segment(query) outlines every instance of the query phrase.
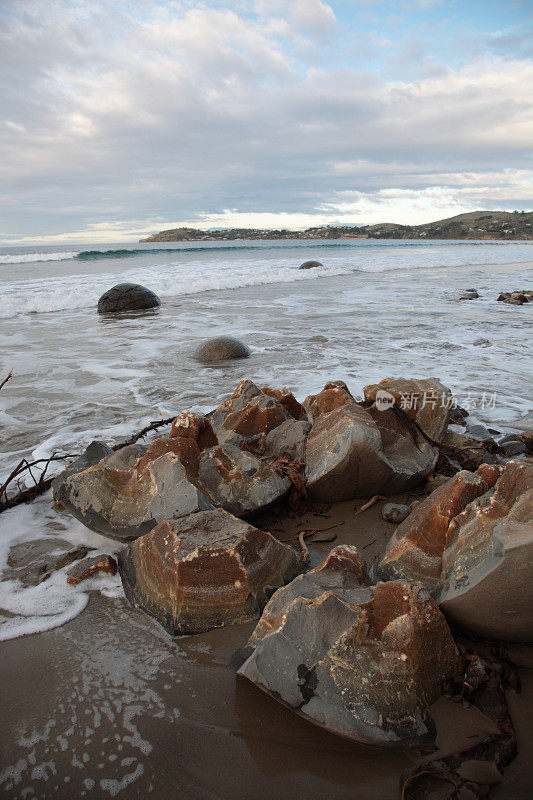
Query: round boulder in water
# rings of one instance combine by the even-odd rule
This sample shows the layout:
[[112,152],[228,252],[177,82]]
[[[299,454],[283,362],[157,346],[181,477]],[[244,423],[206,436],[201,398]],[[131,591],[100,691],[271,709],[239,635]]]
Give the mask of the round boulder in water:
[[116,285],[103,294],[99,299],[97,310],[101,314],[143,310],[155,308],[161,305],[160,300],[155,293],[142,285],[129,283],[125,283]]
[[241,342],[235,338],[224,336],[220,336],[208,340],[198,347],[194,354],[194,358],[201,363],[211,363],[233,359],[240,359],[249,357],[250,353],[249,349]]
[[299,269],[304,270],[321,267],[324,265],[320,262],[312,260],[311,260],[305,262],[300,265]]

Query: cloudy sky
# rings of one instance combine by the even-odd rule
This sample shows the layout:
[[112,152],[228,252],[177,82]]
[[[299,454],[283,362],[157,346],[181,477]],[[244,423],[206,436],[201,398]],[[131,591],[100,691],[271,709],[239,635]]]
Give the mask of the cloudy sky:
[[475,209],[531,209],[533,205],[533,0],[360,0],[268,0],[221,2],[127,0],[0,0],[0,243],[122,241],[181,224],[203,227],[305,227],[318,224],[360,224],[384,221],[419,223]]

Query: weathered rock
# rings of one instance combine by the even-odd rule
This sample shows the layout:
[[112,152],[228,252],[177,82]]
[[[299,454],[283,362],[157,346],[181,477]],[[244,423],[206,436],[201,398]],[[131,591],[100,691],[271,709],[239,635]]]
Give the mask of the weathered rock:
[[194,440],[198,446],[200,451],[218,444],[218,440],[216,435],[208,418],[194,413],[190,411],[183,411],[174,419],[169,437],[170,439],[179,437]]
[[52,486],[54,499],[59,508],[63,508],[60,498],[66,491],[67,480],[72,476],[85,470],[101,461],[104,458],[113,454],[113,450],[103,442],[93,441],[86,449],[83,454],[72,462],[53,479]]
[[232,444],[260,455],[264,455],[266,438],[269,433],[288,420],[294,421],[279,401],[270,396],[260,395],[252,398],[242,411],[236,411],[228,414],[218,429],[217,433],[220,444]]
[[526,444],[518,439],[514,439],[506,442],[501,445],[505,453],[505,455],[510,457],[523,454],[526,452]]
[[298,572],[298,559],[294,550],[266,533],[221,510],[194,513],[183,519],[164,522],[126,548],[119,556],[119,568],[126,596],[134,606],[140,607],[157,619],[172,635],[198,633],[226,625],[244,622],[258,617],[270,594]]
[[445,434],[442,440],[443,452],[448,456],[456,460],[460,469],[475,471],[487,458],[488,450],[484,448],[481,441],[473,437],[448,430]]
[[509,461],[504,468],[482,464],[476,473],[460,472],[429,496],[394,533],[381,564],[381,575],[420,579],[428,587],[446,615],[457,624],[481,636],[514,641],[533,641],[533,585],[530,578],[533,561],[533,465],[525,461]]
[[[376,409],[379,398],[379,393],[389,393],[394,399],[394,406],[405,412],[424,432],[428,437],[437,442],[441,441],[448,425],[452,398],[450,390],[446,387],[436,378],[420,379],[395,379],[387,378],[376,384],[372,384],[364,387],[365,400],[373,402]],[[379,413],[388,413],[387,410]]]
[[244,379],[238,385],[234,392],[220,405],[213,411],[207,415],[215,431],[217,431],[229,414],[242,411],[248,404],[252,398],[261,396],[263,393],[250,379]]
[[99,299],[97,310],[100,314],[115,313],[152,309],[161,305],[160,300],[155,293],[142,285],[129,283],[125,283],[116,285],[104,293]]
[[75,472],[72,465],[55,479],[53,485],[54,499],[88,527],[112,538],[130,540],[148,532],[159,522],[213,507],[213,503],[195,484],[200,454],[197,442],[189,438],[176,437],[154,441],[147,449],[139,445],[131,445],[107,456],[92,466]]
[[300,265],[299,270],[303,270],[311,269],[321,267],[324,265],[320,262],[312,260],[311,260],[305,262]]
[[[364,408],[355,402],[344,388],[327,384],[322,393],[305,401],[310,415],[315,421],[306,443],[306,473],[308,494],[314,501],[327,503],[380,494],[391,494],[410,489],[426,478],[436,464],[438,451],[411,420],[415,421],[430,438],[442,436],[449,411],[440,408],[427,411],[424,407],[405,414],[390,407],[385,411],[379,410],[379,388],[367,386],[369,401],[374,405]],[[384,382],[398,393],[408,389],[429,392],[429,386],[436,390],[438,381],[411,381]],[[439,383],[445,396],[448,391]],[[396,402],[395,394],[389,396]]]
[[473,341],[473,345],[476,346],[487,347],[491,347],[493,343],[489,340],[481,337]]
[[443,555],[443,582],[436,599],[446,616],[456,624],[480,636],[509,641],[533,641],[533,583],[530,578],[533,573],[533,464],[521,461],[511,461],[506,464],[495,486],[484,495],[472,503],[454,519],[449,531],[446,550]]
[[282,499],[291,487],[290,480],[282,476],[264,461],[251,453],[242,451],[234,445],[229,444],[208,449],[201,456],[199,467],[199,485],[212,500],[214,505],[220,506],[236,516],[247,517],[265,510]]
[[474,289],[470,290],[465,290],[465,292],[460,298],[459,296],[459,300],[469,300],[478,299],[479,297],[479,293]]
[[303,406],[307,412],[309,419],[313,422],[323,415],[343,406],[355,404],[355,400],[344,383],[340,381],[335,382],[327,382],[322,391],[316,395],[310,395],[304,401]]
[[220,336],[208,340],[198,347],[194,354],[194,359],[201,363],[213,363],[227,360],[248,358],[250,355],[250,350],[240,341],[232,337],[224,336]]
[[270,458],[275,458],[285,454],[289,455],[292,460],[304,459],[307,437],[311,429],[311,424],[305,420],[288,419],[279,426],[268,433],[265,439],[263,451],[265,457]]
[[390,540],[381,563],[381,574],[389,579],[404,578],[419,580],[433,590],[440,584],[442,569],[442,558],[450,524],[453,518],[463,510],[467,504],[487,491],[488,487],[479,475],[466,471],[460,471],[440,487],[436,489],[415,508],[410,515],[396,530]]
[[507,292],[502,293],[498,296],[497,301],[515,305],[520,305],[531,302],[533,301],[533,290],[523,290],[519,291]]
[[408,517],[411,512],[411,508],[407,505],[401,504],[387,503],[382,506],[381,512],[382,518],[386,521],[397,525],[403,522]]
[[420,584],[399,581],[371,586],[364,585],[366,571],[362,559],[352,546],[335,547],[321,566],[299,577],[273,595],[246,647],[236,658],[241,662],[238,673],[295,710],[310,721],[334,733],[359,742],[384,746],[414,746],[434,740],[434,726],[428,715],[428,708],[441,694],[443,681],[456,670],[458,654],[447,625],[434,601]]
[[106,553],[102,555],[91,557],[78,562],[75,566],[70,568],[67,572],[67,583],[70,585],[76,585],[96,573],[99,572],[115,575],[117,571],[117,564],[114,558]]
[[526,452],[529,454],[533,454],[533,431],[529,430],[530,431],[525,431],[516,435],[516,440],[523,443],[526,448]]
[[[20,551],[10,552],[8,560],[11,570],[4,575],[5,578],[16,578],[22,582],[25,586],[36,586],[49,579],[52,573],[86,556],[89,549],[85,546],[80,546],[72,548],[58,554],[54,552],[46,553],[32,561],[29,565],[22,569],[14,569],[13,564],[20,560]],[[46,542],[42,541],[43,549],[46,547]],[[26,545],[30,545],[34,543],[20,543]],[[28,552],[32,552],[31,546]],[[36,548],[32,551],[36,553]]]
[[304,408],[296,399],[291,391],[288,388],[274,389],[264,386],[259,390],[264,394],[273,397],[278,400],[287,412],[296,420],[306,419],[306,412]]

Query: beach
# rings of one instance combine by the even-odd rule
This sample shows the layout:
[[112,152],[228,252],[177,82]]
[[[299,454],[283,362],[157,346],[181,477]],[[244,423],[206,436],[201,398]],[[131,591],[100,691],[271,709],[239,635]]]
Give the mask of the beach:
[[[248,377],[259,386],[288,387],[300,401],[330,380],[344,380],[356,399],[362,399],[364,386],[387,377],[438,377],[472,417],[500,435],[521,430],[531,408],[530,308],[495,302],[499,292],[531,287],[533,244],[488,242],[355,242],[181,246],[142,247],[105,247],[5,248],[0,250],[2,375],[13,369],[13,377],[0,394],[3,474],[24,456],[47,457],[56,452],[79,454],[94,439],[115,445],[154,419],[170,417],[185,409],[207,414]],[[317,729],[236,675],[228,662],[253,631],[253,622],[172,640],[156,622],[126,602],[119,576],[99,575],[76,587],[67,587],[63,569],[35,588],[21,585],[8,561],[12,548],[30,543],[18,569],[32,563],[32,545],[54,551],[85,544],[97,553],[117,554],[122,544],[90,531],[67,513],[56,510],[50,494],[0,515],[0,672],[5,689],[1,727],[0,788],[12,798],[126,797],[251,798],[389,798],[397,797],[401,772],[416,765],[421,753],[365,748]],[[309,511],[297,518],[268,514],[255,524],[282,540],[307,527],[331,529],[336,544],[356,545],[370,564],[382,554],[393,527],[381,518],[381,502],[355,517],[353,500],[334,504],[321,515]],[[520,752],[490,797],[528,798],[532,761],[526,734],[533,692],[531,648],[512,645],[507,655],[521,667],[522,695],[507,691]],[[492,731],[486,717],[442,697],[432,711],[437,727],[437,747],[446,753],[479,740]],[[157,311],[109,318],[96,315],[97,297],[117,282],[135,280],[157,292],[163,304]],[[223,334],[240,338],[252,352],[247,360],[200,366],[191,356],[200,341]],[[313,566],[319,563],[334,543],[309,544]],[[300,263],[315,257],[325,265],[311,273],[297,270]],[[459,299],[469,287],[481,296],[469,302]]]

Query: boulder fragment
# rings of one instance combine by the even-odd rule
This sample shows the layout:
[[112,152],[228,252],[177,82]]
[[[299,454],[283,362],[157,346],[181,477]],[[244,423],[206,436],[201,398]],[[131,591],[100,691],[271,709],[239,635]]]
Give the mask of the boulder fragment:
[[426,498],[398,528],[392,538],[381,563],[380,575],[421,580],[430,590],[446,616],[458,625],[480,636],[509,641],[533,641],[533,585],[530,579],[533,564],[533,465],[525,461],[510,461],[503,467],[482,464],[476,473],[460,472]]
[[290,480],[282,476],[266,462],[251,453],[242,451],[232,443],[207,449],[202,455],[199,465],[198,484],[215,506],[220,506],[236,516],[246,517],[263,511],[282,499],[292,486]]
[[416,746],[433,741],[436,732],[428,713],[429,706],[441,695],[443,681],[455,671],[458,663],[458,653],[445,620],[434,602],[421,584],[398,581],[371,586],[365,585],[366,569],[355,547],[341,546],[333,549],[321,566],[297,578],[273,595],[245,649],[234,658],[234,664],[240,663],[238,673],[315,724],[354,741],[383,746]]
[[166,521],[125,548],[119,555],[119,570],[126,595],[132,604],[143,609],[158,620],[172,635],[199,633],[226,625],[244,622],[258,617],[270,594],[298,572],[298,557],[293,549],[260,530],[222,510],[213,510],[193,514],[179,520]]
[[67,583],[70,585],[76,585],[96,573],[99,572],[115,575],[117,571],[117,563],[111,555],[105,554],[84,559],[76,564],[67,571]]

